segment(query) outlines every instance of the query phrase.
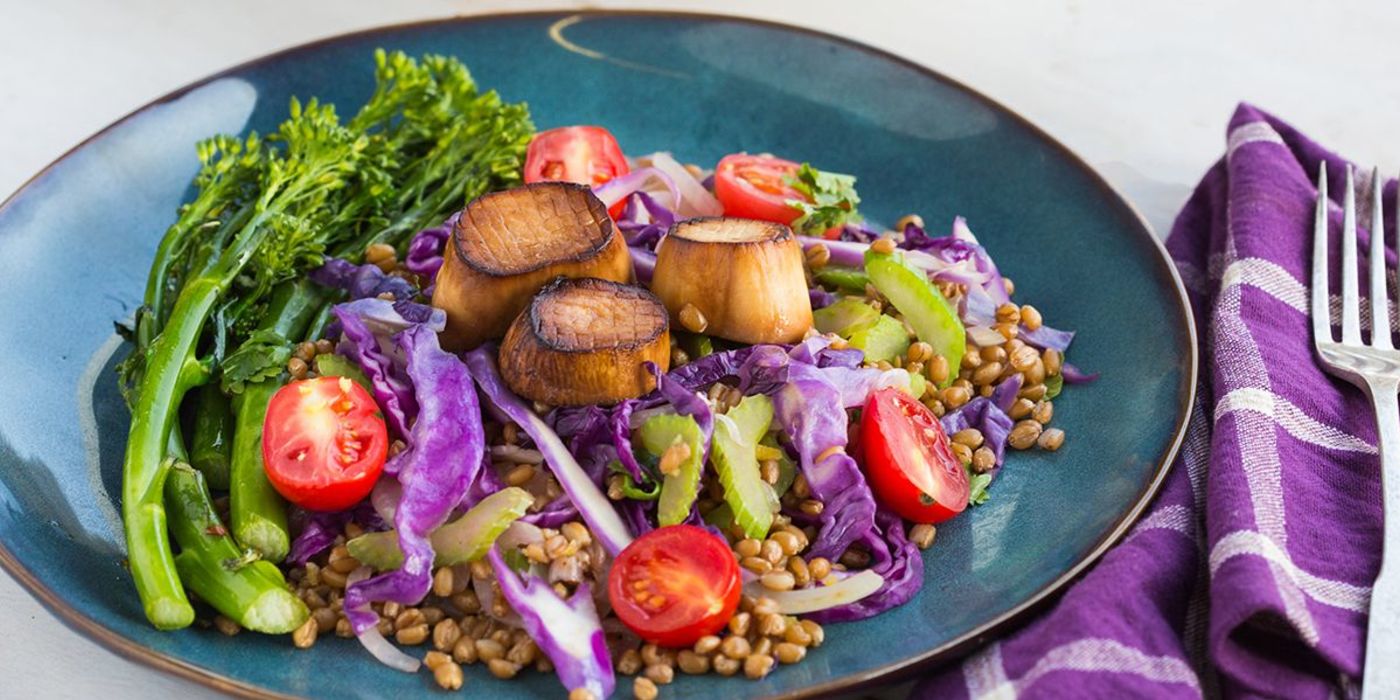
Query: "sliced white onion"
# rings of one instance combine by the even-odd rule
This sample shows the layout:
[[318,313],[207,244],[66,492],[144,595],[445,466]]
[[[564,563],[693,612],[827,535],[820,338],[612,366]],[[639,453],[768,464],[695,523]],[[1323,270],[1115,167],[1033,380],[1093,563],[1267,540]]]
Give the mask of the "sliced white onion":
[[[414,673],[418,671],[421,664],[419,660],[405,653],[382,636],[377,627],[371,626],[364,633],[357,635],[357,639],[368,652],[377,660],[388,667],[408,673]],[[347,577],[346,586],[357,583],[369,577],[371,573],[371,568],[362,566],[351,572]]]
[[402,496],[402,484],[395,478],[380,478],[372,489],[370,497],[374,510],[385,523],[393,523],[398,505]]
[[736,443],[742,444],[741,433],[737,423],[730,417],[724,414],[716,413],[714,416],[714,422],[715,428],[724,430],[728,439]]
[[490,448],[491,456],[501,460],[518,464],[530,464],[535,465],[543,463],[543,454],[536,450],[520,447],[516,445],[495,445]]
[[951,233],[952,237],[970,242],[976,244],[978,240],[967,225],[966,220],[961,216],[956,216],[953,224]]
[[608,552],[614,556],[633,541],[632,534],[615,509],[611,502],[579,464],[560,438],[541,418],[506,387],[497,368],[493,347],[487,346],[468,353],[465,359],[475,379],[489,399],[488,404],[496,406],[527,433],[544,456],[546,463],[589,527],[595,539],[600,539]]
[[495,593],[491,579],[473,579],[473,587],[484,614],[502,623],[512,627],[518,627],[522,624],[519,615],[513,611],[504,616],[497,616],[494,612],[494,597]]
[[913,392],[910,372],[901,368],[894,368],[881,373],[875,384],[875,389],[878,390],[891,387],[896,387],[903,391],[912,395]]
[[382,636],[376,627],[371,627],[357,637],[362,646],[373,655],[376,660],[393,669],[408,673],[415,673],[420,669],[421,661],[405,653]]
[[496,545],[505,550],[522,547],[532,544],[543,544],[544,538],[541,529],[535,525],[521,520],[515,520],[507,528],[496,540]]
[[969,326],[966,328],[967,338],[980,347],[988,347],[1002,344],[1006,342],[1005,338],[997,331],[991,328],[984,326]]
[[752,596],[765,596],[774,600],[778,606],[778,612],[793,615],[804,614],[852,603],[862,599],[874,593],[884,585],[884,578],[873,571],[865,570],[850,576],[831,585],[806,588],[787,591],[771,591],[756,583],[745,585],[746,593]]
[[674,211],[679,204],[681,196],[673,179],[660,169],[647,167],[639,169],[611,180],[603,184],[593,188],[593,192],[603,204],[609,208],[636,192],[644,191],[651,195],[663,206]]
[[672,180],[679,195],[679,204],[674,210],[678,217],[689,218],[700,216],[720,216],[723,212],[722,205],[688,170],[667,152],[659,152],[639,158],[639,163],[650,166],[664,173]]

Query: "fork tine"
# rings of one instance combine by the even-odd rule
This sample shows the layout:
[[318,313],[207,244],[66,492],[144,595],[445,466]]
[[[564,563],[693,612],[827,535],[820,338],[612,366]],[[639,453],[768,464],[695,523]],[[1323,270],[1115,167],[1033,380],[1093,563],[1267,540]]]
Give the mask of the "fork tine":
[[1369,263],[1370,277],[1369,287],[1371,312],[1372,346],[1383,349],[1393,349],[1388,303],[1389,295],[1387,287],[1382,207],[1382,193],[1381,180],[1378,168],[1373,170],[1371,178],[1372,184]]
[[1328,188],[1326,162],[1322,162],[1319,169],[1317,186],[1318,194],[1315,220],[1312,263],[1311,306],[1314,343],[1332,342],[1334,338],[1332,334],[1329,299],[1328,248],[1329,233],[1328,218]]
[[1344,194],[1344,219],[1343,223],[1341,272],[1342,278],[1342,343],[1359,346],[1363,344],[1360,329],[1360,305],[1358,284],[1357,235],[1356,207],[1354,185],[1354,169],[1349,164],[1346,173],[1346,188]]

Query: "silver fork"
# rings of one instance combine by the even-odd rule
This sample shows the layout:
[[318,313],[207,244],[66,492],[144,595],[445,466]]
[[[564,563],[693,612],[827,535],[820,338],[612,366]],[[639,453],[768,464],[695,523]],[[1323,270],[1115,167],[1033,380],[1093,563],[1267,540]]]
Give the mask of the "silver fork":
[[1314,345],[1325,369],[1362,389],[1369,396],[1376,413],[1383,499],[1384,528],[1381,570],[1372,590],[1363,683],[1363,699],[1400,698],[1400,590],[1400,406],[1396,400],[1400,387],[1400,353],[1392,345],[1383,239],[1381,178],[1373,171],[1369,279],[1372,340],[1364,344],[1361,332],[1357,263],[1357,221],[1352,169],[1348,166],[1343,206],[1341,340],[1337,343],[1332,332],[1329,305],[1328,266],[1328,198],[1325,162],[1320,169],[1314,236],[1311,296],[1311,313]]

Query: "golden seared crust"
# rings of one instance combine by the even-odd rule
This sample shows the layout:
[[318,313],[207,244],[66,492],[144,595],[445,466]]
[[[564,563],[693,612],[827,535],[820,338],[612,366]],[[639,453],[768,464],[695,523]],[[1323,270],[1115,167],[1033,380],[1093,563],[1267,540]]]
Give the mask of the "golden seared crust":
[[674,223],[668,234],[687,240],[705,243],[724,243],[729,244],[760,243],[791,239],[793,235],[790,228],[780,223],[729,217],[698,217]]
[[674,323],[680,323],[682,311],[689,307],[706,321],[705,334],[746,343],[789,343],[799,341],[812,326],[812,314],[800,243],[786,226],[776,223],[727,218],[706,218],[677,223],[659,245],[651,289],[667,308]]
[[670,338],[666,309],[645,289],[598,279],[560,279],[551,282],[512,323],[501,344],[500,363],[503,377],[510,389],[528,399],[554,405],[608,405],[646,394],[655,388],[654,377],[645,369],[645,362],[653,362],[664,371],[669,368]]
[[550,348],[564,352],[587,352],[605,348],[631,350],[649,344],[669,328],[666,309],[656,297],[643,288],[595,278],[568,279],[559,277],[539,292],[531,303],[528,312],[533,333]]
[[469,203],[455,226],[452,239],[457,256],[475,271],[492,276],[505,276],[529,273],[563,262],[577,262],[592,258],[605,248],[616,234],[606,208],[587,186],[563,182],[542,182],[483,195]]
[[633,267],[624,237],[616,235],[605,209],[586,187],[565,183],[538,183],[513,190],[493,193],[474,200],[464,212],[453,235],[454,254],[447,255],[436,279],[432,304],[447,313],[447,327],[439,337],[443,347],[451,351],[470,350],[489,340],[501,338],[538,290],[555,277],[594,277],[627,283],[633,279]]

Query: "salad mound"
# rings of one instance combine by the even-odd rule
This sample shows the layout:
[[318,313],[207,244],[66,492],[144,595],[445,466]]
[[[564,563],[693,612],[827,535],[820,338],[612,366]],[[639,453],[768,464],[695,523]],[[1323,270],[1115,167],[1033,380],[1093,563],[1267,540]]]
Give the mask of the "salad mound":
[[536,133],[525,106],[480,89],[456,59],[377,52],[372,97],[346,120],[329,104],[295,101],[276,133],[202,141],[196,191],[158,246],[142,306],[126,331],[133,347],[119,374],[133,416],[123,476],[123,509],[131,572],[148,618],[159,629],[178,629],[208,617],[219,630],[287,634],[303,650],[327,636],[353,637],[381,663],[405,673],[427,668],[442,689],[463,687],[463,665],[480,664],[501,679],[532,669],[555,674],[573,700],[611,696],[619,673],[632,676],[635,696],[652,697],[679,672],[760,678],[823,645],[831,623],[867,618],[905,603],[918,593],[937,525],[984,502],[1009,450],[1058,450],[1065,433],[1050,425],[1063,385],[1093,380],[1064,360],[1074,334],[1047,326],[1038,309],[1012,301],[1015,288],[960,217],[946,235],[932,235],[915,214],[887,229],[862,218],[855,178],[766,154],[728,154],[709,171],[663,152],[631,157],[603,126],[567,126]]

